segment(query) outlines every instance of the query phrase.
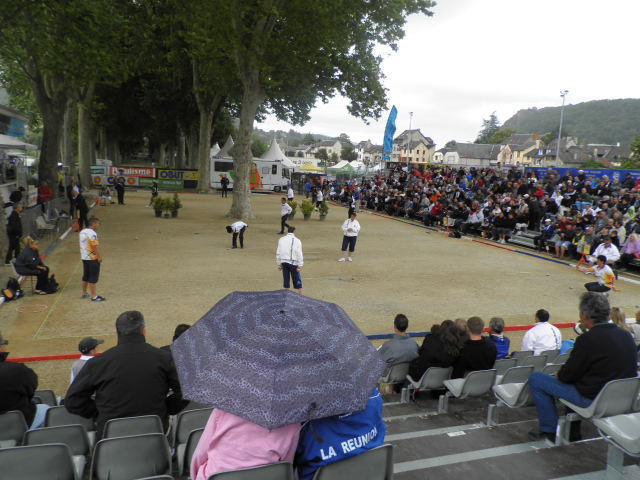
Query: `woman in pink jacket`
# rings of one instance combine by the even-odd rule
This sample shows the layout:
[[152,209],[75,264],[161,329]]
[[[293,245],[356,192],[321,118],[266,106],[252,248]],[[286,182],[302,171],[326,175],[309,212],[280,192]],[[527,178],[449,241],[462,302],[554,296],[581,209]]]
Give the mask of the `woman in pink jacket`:
[[621,253],[620,263],[625,267],[629,266],[630,261],[636,258],[640,258],[640,239],[636,233],[632,233],[629,238]]
[[191,479],[196,480],[207,480],[211,475],[224,471],[246,468],[275,463],[282,461],[292,462],[298,442],[301,424],[290,425],[270,431],[256,424],[219,409],[215,409],[209,419],[194,453],[191,464]]

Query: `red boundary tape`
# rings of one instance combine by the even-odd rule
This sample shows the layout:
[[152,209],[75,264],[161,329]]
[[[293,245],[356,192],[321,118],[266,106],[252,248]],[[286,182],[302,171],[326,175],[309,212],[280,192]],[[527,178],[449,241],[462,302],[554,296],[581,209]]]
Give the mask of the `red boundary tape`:
[[[37,356],[11,357],[6,359],[7,361],[19,363],[24,363],[46,361],[68,360],[80,358],[81,354],[79,353],[74,353],[72,354],[61,354]],[[527,331],[535,325],[518,325],[516,326],[505,326],[505,331]],[[558,328],[573,328],[576,323],[556,323],[552,324]],[[488,332],[487,328],[484,332]]]

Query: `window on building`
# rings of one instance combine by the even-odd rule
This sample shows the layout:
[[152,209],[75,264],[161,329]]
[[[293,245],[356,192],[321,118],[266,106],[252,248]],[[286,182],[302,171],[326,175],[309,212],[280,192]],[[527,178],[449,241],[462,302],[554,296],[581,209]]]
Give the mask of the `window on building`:
[[275,175],[276,173],[277,175],[277,165],[273,164],[275,165],[272,165],[271,173]]
[[228,172],[233,170],[233,162],[227,162],[217,161],[215,162],[214,163],[214,167],[215,171],[220,172]]

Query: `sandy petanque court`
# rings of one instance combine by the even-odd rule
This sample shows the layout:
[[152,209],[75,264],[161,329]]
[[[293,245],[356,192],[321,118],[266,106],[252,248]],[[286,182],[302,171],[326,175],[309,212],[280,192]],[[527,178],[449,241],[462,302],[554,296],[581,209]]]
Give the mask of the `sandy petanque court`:
[[[140,310],[145,316],[149,343],[160,346],[170,343],[175,324],[195,322],[225,295],[233,291],[275,290],[282,287],[282,277],[275,264],[280,199],[278,195],[252,195],[255,216],[245,234],[245,249],[230,250],[231,237],[223,227],[231,222],[224,216],[232,200],[213,195],[181,194],[183,208],[176,219],[155,218],[152,208],[146,208],[148,193],[127,193],[125,206],[94,207],[92,213],[103,221],[99,232],[104,260],[97,292],[109,300],[99,304],[80,298],[82,270],[76,233],[71,233],[46,260],[61,285],[61,292],[47,296],[27,295],[24,299],[0,306],[0,329],[10,341],[11,357],[76,353],[78,341],[87,335],[105,339],[104,349],[116,344],[114,321],[124,310]],[[353,262],[337,262],[342,235],[340,227],[346,216],[346,209],[332,205],[326,221],[320,222],[316,212],[310,221],[302,221],[300,211],[293,222],[303,243],[305,262],[303,270],[304,294],[341,305],[366,334],[391,332],[394,314],[405,313],[409,318],[411,331],[426,330],[443,319],[479,315],[487,322],[491,316],[502,316],[509,325],[529,324],[536,309],[545,308],[551,312],[553,322],[572,322],[577,320],[577,298],[586,282],[594,278],[559,264],[462,239],[451,239],[442,234],[365,212],[358,215],[362,228]],[[68,383],[71,360],[29,363],[40,374],[40,388],[51,388],[63,395]],[[612,305],[623,307],[628,317],[635,313],[640,286],[620,281],[622,291],[611,294]],[[518,349],[522,333],[510,332],[513,346]]]

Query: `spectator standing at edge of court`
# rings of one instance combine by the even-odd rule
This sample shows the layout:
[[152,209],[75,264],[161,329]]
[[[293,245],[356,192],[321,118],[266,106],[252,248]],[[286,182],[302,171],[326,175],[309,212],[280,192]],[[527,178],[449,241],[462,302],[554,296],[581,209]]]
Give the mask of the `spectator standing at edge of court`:
[[75,208],[78,214],[78,231],[88,227],[88,218],[89,208],[87,204],[86,200],[82,194],[77,190],[73,189],[71,193],[74,202]]
[[355,247],[359,232],[361,228],[359,223],[356,218],[357,214],[353,211],[349,218],[343,222],[342,229],[343,233],[342,252],[342,257],[338,259],[339,262],[352,261],[352,255],[355,250]]
[[535,326],[527,331],[522,341],[521,351],[533,351],[534,355],[538,355],[543,351],[561,349],[562,335],[558,328],[549,323],[550,316],[549,312],[543,309],[539,309],[535,314]]
[[[97,295],[97,283],[99,279],[102,260],[103,260],[99,247],[99,242],[96,230],[100,227],[100,219],[93,217],[88,220],[88,227],[84,229],[80,232],[79,239],[81,259],[83,264],[82,291],[82,298],[91,298],[92,301],[97,302],[106,301],[104,297]],[[90,294],[86,291],[90,289]]]
[[23,233],[20,215],[23,210],[23,206],[19,204],[15,204],[12,211],[7,220],[6,229],[8,240],[8,248],[5,260],[5,265],[9,265],[13,257],[17,258],[20,253],[20,240]]
[[230,182],[229,179],[225,173],[223,173],[220,180],[221,188],[221,198],[227,198],[228,196],[228,187]]
[[118,205],[124,205],[125,183],[125,179],[121,176],[116,179],[115,184],[115,189],[117,193],[117,199]]
[[283,289],[290,289],[290,279],[298,293],[302,294],[302,286],[301,271],[303,264],[303,254],[301,241],[294,236],[295,227],[288,225],[288,234],[280,238],[278,244],[276,254],[276,262],[283,275]]

